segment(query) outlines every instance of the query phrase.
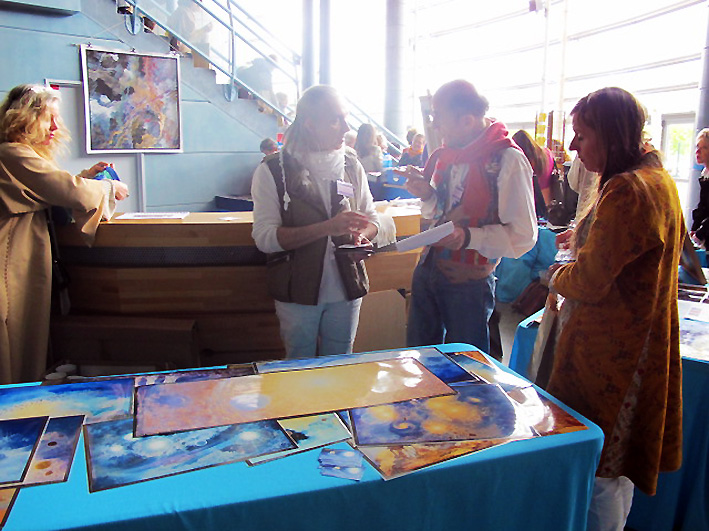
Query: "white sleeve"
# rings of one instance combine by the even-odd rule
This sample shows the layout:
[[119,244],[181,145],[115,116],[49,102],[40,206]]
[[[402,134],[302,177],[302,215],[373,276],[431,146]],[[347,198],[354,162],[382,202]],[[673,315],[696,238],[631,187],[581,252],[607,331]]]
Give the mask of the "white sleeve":
[[366,173],[361,163],[357,162],[357,168],[358,188],[357,192],[358,196],[356,202],[361,213],[366,215],[373,224],[379,229],[380,224],[369,185]]
[[277,230],[282,224],[280,201],[272,174],[265,163],[261,163],[254,172],[251,189],[251,193],[254,205],[252,235],[258,249],[265,253],[279,252],[284,250],[280,245],[277,238]]
[[115,181],[107,179],[104,179],[100,181],[104,189],[102,220],[110,220],[114,214],[116,209],[115,188]]
[[469,229],[471,237],[468,248],[476,250],[490,260],[502,257],[518,258],[533,248],[537,238],[537,226],[532,187],[532,169],[524,154],[511,147],[503,153],[498,181],[498,212],[501,223]]
[[421,200],[421,214],[423,218],[429,220],[433,220],[436,216],[438,212],[438,199],[435,191],[427,200]]

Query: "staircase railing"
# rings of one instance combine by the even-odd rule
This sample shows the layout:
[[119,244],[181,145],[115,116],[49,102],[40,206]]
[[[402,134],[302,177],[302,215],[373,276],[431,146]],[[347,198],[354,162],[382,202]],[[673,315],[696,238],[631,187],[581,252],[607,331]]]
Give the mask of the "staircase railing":
[[[300,77],[301,56],[272,33],[234,0],[122,0],[132,7],[132,13],[126,15],[126,28],[135,34],[143,29],[142,18],[147,18],[164,32],[176,52],[192,55],[196,65],[202,62],[217,72],[217,83],[223,84],[225,98],[230,101],[239,96],[256,100],[261,110],[277,115],[284,126],[290,123],[295,112],[291,102],[296,102],[300,95]],[[347,99],[350,125],[355,130],[363,123],[370,123],[385,135],[390,147],[390,152],[399,153],[405,142],[377,121],[352,100]]]

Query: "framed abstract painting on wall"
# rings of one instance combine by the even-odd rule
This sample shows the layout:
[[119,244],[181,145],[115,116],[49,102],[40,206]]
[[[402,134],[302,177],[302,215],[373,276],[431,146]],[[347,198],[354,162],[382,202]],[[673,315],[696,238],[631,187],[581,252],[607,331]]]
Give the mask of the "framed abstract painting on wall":
[[177,56],[98,49],[92,46],[81,46],[81,52],[86,124],[86,153],[160,152],[167,153],[182,151],[182,141],[179,87],[179,62]]

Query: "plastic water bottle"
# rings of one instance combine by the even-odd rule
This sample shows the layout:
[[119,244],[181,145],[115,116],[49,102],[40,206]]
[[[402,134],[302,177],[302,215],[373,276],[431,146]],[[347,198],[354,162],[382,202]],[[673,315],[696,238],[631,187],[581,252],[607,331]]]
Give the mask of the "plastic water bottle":
[[386,182],[392,183],[393,173],[392,169],[394,165],[394,158],[388,153],[383,154],[383,171],[385,183]]

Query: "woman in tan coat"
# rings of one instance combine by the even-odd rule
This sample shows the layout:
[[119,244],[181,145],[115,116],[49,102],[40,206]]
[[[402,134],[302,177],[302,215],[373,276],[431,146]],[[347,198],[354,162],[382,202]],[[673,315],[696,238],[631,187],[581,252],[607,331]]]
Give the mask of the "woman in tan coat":
[[600,173],[599,195],[592,209],[576,228],[577,261],[557,268],[551,279],[551,288],[565,298],[560,317],[562,326],[556,347],[556,357],[547,391],[600,426],[606,436],[598,468],[589,517],[589,529],[622,529],[632,504],[633,484],[649,495],[655,494],[658,472],[676,470],[681,465],[681,368],[679,350],[677,283],[679,259],[686,230],[675,184],[654,151],[646,152],[641,139],[646,114],[632,95],[620,88],[605,88],[583,97],[572,110],[575,137],[571,144],[588,170]]
[[59,115],[59,92],[41,85],[21,85],[12,89],[0,107],[0,266],[2,273],[0,280],[0,384],[38,380],[45,369],[48,341],[51,292],[51,251],[47,223],[46,210],[53,205],[70,208],[87,244],[91,243],[100,220],[111,216],[116,201],[128,196],[128,188],[119,181],[92,179],[108,165],[102,161],[76,176],[59,169],[53,161],[53,156],[67,136]]

